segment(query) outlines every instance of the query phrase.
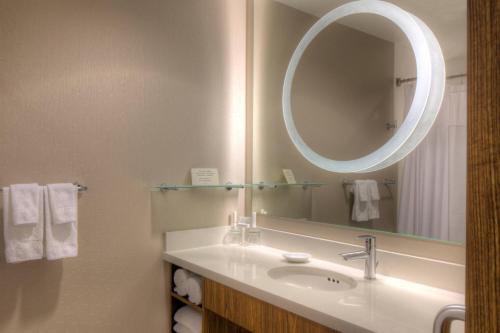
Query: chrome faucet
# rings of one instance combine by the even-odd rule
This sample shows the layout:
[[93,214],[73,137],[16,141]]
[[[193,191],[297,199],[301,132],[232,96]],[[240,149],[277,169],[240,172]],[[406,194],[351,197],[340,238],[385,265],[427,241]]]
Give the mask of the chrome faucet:
[[340,254],[346,261],[350,260],[361,259],[365,259],[365,267],[364,278],[367,279],[372,280],[376,278],[376,267],[378,263],[376,259],[376,237],[369,235],[361,235],[356,238],[360,239],[364,239],[365,243],[365,250],[346,253],[342,253]]

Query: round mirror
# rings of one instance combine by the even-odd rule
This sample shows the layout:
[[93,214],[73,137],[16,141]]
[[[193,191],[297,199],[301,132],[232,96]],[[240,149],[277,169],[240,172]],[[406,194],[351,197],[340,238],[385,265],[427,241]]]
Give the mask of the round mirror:
[[[293,117],[299,133],[311,149],[326,158],[338,160],[353,160],[364,156],[379,148],[391,138],[409,110],[409,104],[403,99],[404,89],[395,85],[397,73],[402,73],[404,67],[404,77],[412,78],[416,76],[414,57],[408,40],[403,32],[391,21],[379,15],[367,14],[354,14],[338,20],[321,31],[307,47],[296,70],[292,90]],[[406,92],[409,98],[413,98],[413,91]]]
[[[315,23],[301,40],[292,56],[286,72],[282,98],[283,114],[287,131],[295,146],[308,161],[325,170],[342,173],[375,171],[390,166],[403,158],[416,147],[425,136],[435,120],[443,98],[445,82],[445,68],[441,49],[435,37],[427,26],[413,15],[390,3],[376,0],[362,0],[349,3],[332,10]],[[377,102],[376,94],[382,91],[381,87],[388,82],[368,82],[357,80],[350,82],[338,82],[334,85],[325,84],[323,89],[335,89],[332,98],[336,98],[337,109],[330,111],[340,114],[349,112],[349,88],[365,89],[367,102],[367,108],[357,117],[363,126],[347,126],[341,123],[331,125],[322,119],[311,122],[309,126],[315,126],[320,130],[332,125],[330,129],[345,138],[345,142],[336,145],[345,147],[343,152],[335,150],[333,155],[327,152],[330,145],[322,145],[309,141],[307,135],[301,137],[294,121],[294,115],[299,119],[307,119],[308,115],[292,114],[292,102],[297,103],[297,98],[292,99],[293,82],[302,85],[300,66],[301,61],[308,61],[308,48],[314,48],[314,41],[322,38],[319,34],[326,29],[332,29],[332,24],[348,20],[354,22],[366,21],[366,15],[361,16],[356,14],[370,14],[371,19],[378,16],[375,20],[390,22],[393,27],[404,34],[412,48],[415,58],[417,81],[413,101],[402,124],[395,130],[388,131],[386,135],[378,135],[381,139],[366,143],[363,150],[354,150],[349,144],[348,136],[342,135],[343,131],[351,131],[351,135],[355,135],[354,131],[378,130],[374,127],[380,128],[380,119],[370,119],[370,107],[388,107],[383,105],[374,106]],[[370,61],[369,57],[373,56],[373,61],[384,54],[378,55],[362,55],[357,59],[345,59],[350,63],[358,61],[362,73],[362,61]],[[346,42],[338,46],[337,53],[350,45]],[[393,123],[387,122],[382,125],[392,130]],[[335,75],[335,72],[321,74],[322,76]],[[340,63],[337,70],[342,71],[344,67]],[[309,114],[314,117],[314,112],[310,110]],[[296,74],[299,82],[294,82]],[[360,76],[353,72],[352,77]],[[350,116],[351,121],[357,118]],[[318,127],[318,121],[323,123]],[[304,129],[301,124],[300,129]]]

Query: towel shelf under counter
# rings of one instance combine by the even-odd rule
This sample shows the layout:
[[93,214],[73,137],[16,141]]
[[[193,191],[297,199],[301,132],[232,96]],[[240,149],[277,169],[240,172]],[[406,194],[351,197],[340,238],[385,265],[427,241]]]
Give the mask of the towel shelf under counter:
[[[175,324],[173,315],[181,307],[187,305],[194,308],[202,313],[202,333],[209,333],[233,332],[238,333],[302,333],[306,332],[323,333],[339,333],[339,332],[283,309],[270,304],[237,290],[215,281],[202,277],[203,283],[203,300],[200,306],[190,303],[186,298],[179,296],[171,289],[169,295],[171,303],[171,330]],[[171,263],[166,263],[170,270],[170,283],[173,283],[173,274],[175,270],[181,267]]]

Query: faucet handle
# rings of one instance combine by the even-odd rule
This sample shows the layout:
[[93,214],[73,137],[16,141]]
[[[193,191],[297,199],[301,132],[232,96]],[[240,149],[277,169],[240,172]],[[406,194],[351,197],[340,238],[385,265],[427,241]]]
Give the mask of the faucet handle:
[[376,236],[370,235],[360,235],[356,237],[359,239],[370,240],[376,240]]

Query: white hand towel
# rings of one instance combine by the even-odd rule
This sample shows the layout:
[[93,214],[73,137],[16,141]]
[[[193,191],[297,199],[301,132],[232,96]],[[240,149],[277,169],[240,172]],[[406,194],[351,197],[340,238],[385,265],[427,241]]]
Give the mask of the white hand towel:
[[200,313],[190,307],[186,305],[178,310],[177,311],[174,316],[174,320],[179,323],[186,327],[194,333],[202,333],[202,317]]
[[53,215],[51,207],[50,198],[47,187],[43,187],[44,198],[45,218],[46,249],[46,256],[48,260],[54,260],[64,258],[75,257],[78,253],[77,228],[77,220],[71,223],[55,224],[53,220]]
[[379,201],[380,197],[376,180],[355,180],[353,192],[354,192],[354,201],[352,213],[352,219],[359,222],[364,221],[372,220],[380,218],[379,209]]
[[377,181],[373,180],[368,180],[366,181],[368,188],[369,195],[368,208],[368,218],[371,220],[378,219],[380,218],[379,205],[380,196],[378,188],[378,184]]
[[371,220],[379,219],[380,218],[379,207],[379,201],[377,200],[372,200],[367,203],[368,210],[368,219]]
[[42,196],[42,191],[39,191],[39,203],[38,210],[39,221],[35,224],[25,224],[17,226],[13,224],[10,194],[10,189],[7,187],[3,187],[3,217],[5,248],[5,254],[7,263],[13,263],[39,259],[43,258],[43,223]]
[[367,189],[369,193],[369,199],[373,201],[374,200],[380,200],[380,196],[379,192],[378,185],[377,181],[373,180],[366,180],[365,182],[367,186]]
[[174,292],[175,292],[181,296],[186,296],[187,294],[187,282],[191,275],[188,271],[179,268],[175,271],[174,276]]
[[188,300],[193,303],[197,305],[201,304],[202,298],[202,281],[201,277],[194,275],[188,279],[186,283],[187,288]]
[[177,333],[194,333],[194,332],[190,330],[190,329],[183,325],[179,323],[176,323],[173,328],[173,331]]
[[363,202],[367,202],[370,198],[369,191],[368,183],[364,180],[355,180],[354,184],[355,188],[355,192],[357,189],[357,193],[359,201]]
[[359,222],[364,221],[368,221],[368,216],[367,203],[363,196],[365,192],[364,188],[365,188],[364,182],[361,180],[355,180],[354,183],[353,188],[354,200],[352,214],[352,219]]
[[30,184],[15,184],[10,186],[11,205],[12,213],[11,213],[13,224],[17,226],[25,224],[37,224],[40,218],[39,214],[41,202],[40,199],[40,186],[35,183]]
[[63,183],[61,184],[51,184],[47,185],[48,189],[52,213],[53,223],[58,224],[69,223],[73,223],[77,221],[77,188],[74,184],[68,183]]

